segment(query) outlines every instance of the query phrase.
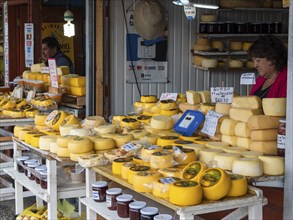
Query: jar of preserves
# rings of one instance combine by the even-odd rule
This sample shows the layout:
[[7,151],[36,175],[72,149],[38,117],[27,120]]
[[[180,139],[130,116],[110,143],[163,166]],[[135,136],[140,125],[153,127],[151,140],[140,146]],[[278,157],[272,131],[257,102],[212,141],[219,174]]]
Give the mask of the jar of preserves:
[[105,202],[106,200],[106,191],[108,188],[108,183],[105,181],[98,181],[93,183],[92,184],[92,196],[94,201],[97,202]]
[[18,161],[17,166],[17,171],[20,173],[24,173],[24,169],[23,166],[19,165],[21,164],[24,165],[24,161],[29,160],[29,157],[27,156],[19,156],[21,157],[17,157],[16,160]]
[[106,191],[106,204],[109,210],[116,210],[117,208],[117,202],[116,197],[122,194],[122,189],[120,188],[111,188],[107,190]]
[[28,165],[27,172],[27,176],[29,180],[35,180],[35,176],[33,172],[33,171],[36,167],[40,166],[40,163],[36,162],[38,163],[29,163]]
[[129,216],[129,205],[133,200],[133,196],[129,194],[123,194],[118,196],[117,195],[116,201],[117,199],[117,213],[119,217],[124,218],[128,218]]
[[154,207],[146,207],[140,210],[141,216],[141,220],[152,220],[155,218],[153,217],[159,214],[158,211],[159,211],[158,208]]
[[47,189],[47,170],[42,170],[44,171],[40,171],[40,178],[41,176],[40,180],[40,184],[41,188],[46,189]]
[[140,220],[141,215],[140,214],[140,210],[145,207],[146,207],[146,202],[140,201],[134,201],[136,202],[131,202],[129,205],[129,216],[130,220]]
[[171,215],[167,214],[158,214],[160,215],[156,215],[154,218],[154,220],[172,220],[173,218]]
[[24,163],[25,166],[24,171],[25,176],[27,176],[28,172],[28,168],[27,170],[28,167],[28,164],[32,163],[36,163],[39,161],[35,159],[28,159],[30,160],[25,160]]
[[278,129],[277,142],[277,152],[278,156],[284,157],[285,155],[286,139],[286,119],[281,119],[279,120],[280,124]]
[[46,165],[41,165],[37,167],[35,167],[36,174],[35,178],[35,182],[38,184],[40,184],[40,171],[47,170],[47,169]]

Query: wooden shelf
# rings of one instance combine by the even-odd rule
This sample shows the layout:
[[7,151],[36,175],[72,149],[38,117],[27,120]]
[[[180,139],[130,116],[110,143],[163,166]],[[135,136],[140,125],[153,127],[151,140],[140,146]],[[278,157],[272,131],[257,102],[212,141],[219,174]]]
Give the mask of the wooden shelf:
[[229,68],[223,67],[207,68],[194,65],[193,66],[193,67],[201,70],[214,72],[221,71],[228,71],[232,73],[233,73],[232,70],[234,71],[238,71],[245,72],[243,71],[255,72],[256,70],[252,68],[253,69],[249,68]]

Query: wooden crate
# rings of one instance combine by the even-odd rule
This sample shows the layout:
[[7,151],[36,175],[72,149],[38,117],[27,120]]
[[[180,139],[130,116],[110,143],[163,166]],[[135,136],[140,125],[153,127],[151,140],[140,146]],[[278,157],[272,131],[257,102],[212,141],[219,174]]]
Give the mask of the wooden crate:
[[62,105],[64,105],[72,107],[82,107],[86,105],[86,101],[85,96],[77,96],[66,94],[64,94],[62,98]]

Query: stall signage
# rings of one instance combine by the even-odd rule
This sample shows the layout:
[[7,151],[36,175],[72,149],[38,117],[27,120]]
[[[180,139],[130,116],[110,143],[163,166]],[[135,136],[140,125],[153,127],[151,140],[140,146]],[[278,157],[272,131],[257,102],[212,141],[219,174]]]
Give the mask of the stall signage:
[[244,73],[241,75],[240,84],[243,85],[252,85],[256,83],[255,80],[255,75],[252,71],[251,73]]
[[34,27],[33,23],[26,23],[24,24],[24,28],[25,36],[24,34],[25,40],[25,60],[25,66],[29,68],[33,64],[34,60]]
[[218,103],[216,102],[225,103],[232,103],[233,96],[234,92],[234,88],[232,87],[211,87],[211,99],[213,103]]
[[50,77],[51,87],[59,88],[58,79],[58,75],[57,71],[56,60],[53,58],[49,58],[48,61],[49,69]]
[[184,6],[184,10],[185,16],[186,16],[188,20],[193,20],[195,18],[196,14],[196,8],[192,6]]
[[160,101],[165,100],[171,100],[176,101],[177,99],[178,93],[162,93],[161,98],[160,96]]
[[210,136],[214,136],[215,135],[218,123],[218,119],[224,115],[218,113],[214,111],[209,110],[206,115],[204,125],[201,131],[202,132]]

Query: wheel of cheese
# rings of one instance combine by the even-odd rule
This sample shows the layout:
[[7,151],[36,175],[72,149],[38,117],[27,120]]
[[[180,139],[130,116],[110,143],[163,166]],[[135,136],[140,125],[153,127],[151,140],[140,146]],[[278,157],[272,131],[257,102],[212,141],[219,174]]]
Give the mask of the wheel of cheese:
[[242,42],[232,41],[229,43],[229,47],[231,51],[241,51],[242,49]]
[[223,148],[223,151],[227,153],[232,153],[241,154],[242,152],[247,151],[247,149],[242,147],[227,147]]
[[143,111],[144,107],[144,103],[142,102],[134,102],[134,104],[133,105],[136,112],[140,112]]
[[199,178],[202,172],[207,168],[204,163],[203,163],[199,161],[195,161],[186,165],[182,171],[180,178],[187,180],[199,182]]
[[158,179],[153,182],[152,194],[155,196],[159,198],[168,199],[169,195],[169,187],[173,182],[180,181],[181,179],[177,177],[163,177]]
[[19,137],[19,131],[24,129],[28,129],[28,130],[32,131],[32,126],[28,125],[16,125],[15,127],[14,125],[14,129],[13,133],[15,137]]
[[32,132],[32,130],[30,129],[22,129],[18,131],[18,137],[19,139],[24,141],[25,139],[25,135],[30,132]]
[[45,121],[45,125],[49,126],[47,127],[52,127],[52,124],[53,120],[58,113],[58,110],[55,110],[51,112],[47,117]]
[[127,180],[128,178],[129,171],[131,167],[134,167],[140,164],[136,163],[138,162],[132,161],[131,162],[127,162],[123,163],[121,173],[122,178]]
[[108,138],[98,137],[97,138],[93,138],[92,140],[94,144],[94,150],[98,151],[103,150],[107,150],[111,149],[115,147],[115,142],[112,138]]
[[84,121],[83,126],[83,127],[87,128],[92,129],[96,126],[102,125],[106,124],[106,122],[104,118],[105,117],[99,116],[87,116]]
[[133,135],[134,139],[134,140],[138,140],[143,137],[147,135],[149,133],[145,130],[133,130],[129,132],[129,133]]
[[246,177],[245,177],[241,175],[233,174],[229,174],[230,177],[232,182],[231,188],[227,196],[235,197],[242,196],[247,194],[248,186]]
[[221,40],[213,40],[212,43],[212,49],[222,51],[224,48],[224,42]]
[[231,179],[227,173],[222,169],[218,168],[210,168],[208,169],[203,171],[203,172],[200,177],[199,181],[202,187],[203,193],[203,197],[204,197],[209,200],[218,200],[226,196],[229,192],[231,188]]
[[52,140],[50,143],[50,151],[51,153],[55,153],[56,155],[58,147],[57,140],[56,138],[56,140]]
[[217,167],[222,168],[220,169],[231,171],[232,169],[234,160],[242,156],[240,154],[232,153],[221,153],[216,155],[215,155],[213,160],[215,161]]
[[170,116],[175,115],[179,113],[179,111],[176,107],[175,109],[166,110],[162,109],[160,110],[160,114],[163,115],[165,115]]
[[263,112],[261,108],[259,109],[253,109],[237,108],[233,108],[233,106],[230,110],[229,115],[231,119],[240,121],[245,122],[247,122],[249,118],[250,117],[254,115],[261,115]]
[[263,98],[262,101],[263,110],[265,115],[272,116],[279,116],[283,117],[286,116],[286,98]]
[[206,147],[214,149],[218,149],[221,150],[226,147],[230,147],[228,146],[230,145],[224,142],[208,142],[206,145]]
[[199,161],[203,162],[206,166],[207,165],[211,162],[210,161],[214,159],[214,156],[218,154],[223,152],[222,150],[216,149],[204,148],[206,149],[202,149],[199,153]]
[[198,204],[202,201],[202,189],[201,185],[194,181],[180,180],[182,181],[177,181],[171,184],[169,188],[169,202],[176,205],[183,206],[197,205]]
[[156,152],[160,152],[164,149],[162,147],[155,145],[151,145],[153,146],[146,146],[142,148],[141,153],[141,158],[143,161],[147,161],[147,162],[149,161],[152,154]]
[[173,164],[172,154],[171,154],[168,152],[154,152],[156,153],[152,153],[150,157],[150,167],[155,169],[168,168],[174,165]]
[[34,121],[36,126],[43,126],[45,125],[45,121],[49,114],[45,113],[37,113],[35,116]]
[[111,133],[115,133],[116,131],[116,126],[115,126],[111,124],[109,124],[105,125],[95,126],[94,129],[95,130],[97,134],[101,136],[103,134]]
[[155,103],[144,103],[144,110],[149,110],[147,111],[152,110],[153,106],[154,107],[158,105]]
[[151,134],[149,133],[145,135],[146,136],[140,138],[139,140],[144,141],[151,144],[152,145],[156,144],[157,143],[158,135],[156,134]]
[[113,160],[112,165],[112,173],[117,175],[121,175],[122,173],[122,168],[124,163],[132,161],[132,158],[128,157],[129,158],[117,158]]
[[285,167],[285,161],[284,157],[274,156],[261,156],[257,157],[262,161],[263,165],[263,170],[265,175],[275,176],[276,175],[284,175]]
[[61,123],[60,125],[76,124],[79,124],[79,119],[74,115],[69,115],[66,117],[65,118]]
[[203,58],[201,64],[202,67],[207,68],[214,68],[218,66],[218,60],[216,59],[207,58]]
[[254,158],[258,159],[258,157],[263,155],[263,153],[262,152],[252,151],[243,151],[245,152],[241,152],[242,157],[250,158]]
[[159,136],[157,140],[157,145],[162,146],[171,145],[176,141],[180,139],[176,136]]
[[146,115],[141,115],[137,117],[137,120],[142,123],[147,124],[149,124],[151,120],[152,116]]
[[157,102],[157,97],[154,95],[142,95],[140,99],[141,102],[144,103],[153,103]]
[[236,108],[241,108],[254,109],[258,109],[262,107],[262,103],[261,98],[260,98],[257,96],[236,96],[238,97],[233,97],[233,98],[232,102],[231,107]]
[[31,144],[31,138],[35,135],[40,134],[40,132],[32,131],[28,132],[26,132],[24,136],[24,140],[27,144]]
[[22,111],[23,110],[11,109],[3,109],[3,112],[2,112],[4,116],[11,118],[22,118],[26,117],[26,112]]
[[61,136],[63,136],[70,135],[70,131],[75,128],[80,128],[80,125],[78,124],[71,124],[67,125],[60,125],[59,129],[61,130],[59,131]]
[[254,158],[237,158],[239,159],[234,160],[233,164],[232,171],[233,174],[237,174],[245,176],[255,177],[263,175],[263,166],[262,162],[258,159]]
[[88,152],[93,150],[93,143],[89,138],[85,138],[79,137],[72,140],[68,143],[68,149],[70,152],[71,153],[76,154],[80,154]]
[[[113,135],[109,135],[108,137],[112,138],[116,141],[115,142],[116,147],[121,147],[125,144],[133,140],[134,138],[132,134],[117,134]],[[105,135],[104,137],[106,137]]]
[[88,156],[94,154],[94,151],[89,151],[89,152],[77,154],[73,153],[70,153],[70,158],[72,161],[76,161],[77,162],[79,157],[86,156]]
[[121,122],[120,121],[120,125],[121,127],[130,129],[132,130],[141,128],[140,127],[140,122],[137,120],[133,118],[123,118]]
[[38,109],[31,108],[33,109],[30,109],[26,111],[25,112],[25,117],[30,118],[35,118],[35,115],[40,112],[39,111]]
[[70,153],[68,149],[69,148],[65,148],[57,147],[57,155],[60,157],[70,158]]
[[133,175],[133,187],[136,192],[152,192],[153,186],[153,182],[157,180],[160,176],[161,178],[161,174],[156,171],[141,171]]
[[69,131],[69,135],[74,135],[82,137],[87,136],[93,135],[92,134],[92,133],[91,129],[87,128],[71,128],[70,133]]
[[175,177],[179,178],[181,175],[182,171],[183,170],[179,168],[175,168],[169,167],[171,168],[162,168],[157,171],[162,174],[165,177]]
[[46,136],[41,136],[39,140],[39,148],[43,150],[48,150],[49,152],[50,148],[50,145],[51,141],[57,140],[57,136],[44,135]]
[[196,155],[194,150],[192,149],[187,148],[183,148],[181,151],[181,153],[174,153],[173,157],[174,161],[180,164],[188,164],[195,161],[196,159]]
[[44,134],[39,134],[35,135],[31,137],[31,141],[30,142],[31,146],[38,148],[39,148],[39,140],[41,136],[44,136]]
[[139,172],[144,171],[150,171],[150,167],[148,166],[138,165],[140,166],[135,166],[130,168],[129,170],[128,177],[128,182],[131,184],[133,184],[134,179],[134,175]]
[[57,131],[59,131],[59,127],[60,125],[63,121],[68,115],[65,111],[58,111],[58,112],[54,117],[51,123],[48,124],[53,128],[51,129],[53,129]]
[[162,100],[159,102],[159,106],[161,110],[167,110],[176,109],[177,105],[176,101],[172,100]]
[[67,135],[65,136],[58,136],[57,140],[57,144],[59,148],[68,148],[68,144],[70,141],[76,139],[74,138],[78,138],[78,136],[74,135]]

